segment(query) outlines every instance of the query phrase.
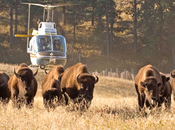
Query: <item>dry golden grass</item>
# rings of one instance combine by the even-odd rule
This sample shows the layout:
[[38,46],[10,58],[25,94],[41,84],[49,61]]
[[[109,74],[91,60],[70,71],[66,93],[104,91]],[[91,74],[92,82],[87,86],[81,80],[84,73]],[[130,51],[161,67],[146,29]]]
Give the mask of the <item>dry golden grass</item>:
[[[39,70],[37,77],[36,76],[39,85],[38,92],[35,98],[34,105],[33,109],[28,109],[24,107],[19,110],[12,107],[11,100],[8,105],[4,107],[5,106],[0,105],[0,129],[5,130],[13,129],[14,130],[25,130],[23,129],[32,130],[56,130],[60,129],[73,130],[90,130],[88,129],[97,130],[107,130],[105,129],[114,130],[128,130],[132,129],[137,130],[154,130],[158,129],[163,130],[169,130],[175,128],[175,105],[173,101],[172,105],[171,110],[167,111],[163,110],[156,111],[155,109],[152,114],[148,114],[148,116],[142,116],[138,113],[137,98],[134,87],[134,82],[130,81],[114,78],[99,77],[99,81],[96,85],[94,92],[94,97],[91,106],[87,112],[70,111],[68,106],[60,106],[55,109],[49,112],[44,108],[43,104],[43,100],[41,94],[41,83],[44,73],[42,70]],[[0,71],[4,71],[8,74],[12,76],[14,67],[17,68],[18,65],[0,64]]]

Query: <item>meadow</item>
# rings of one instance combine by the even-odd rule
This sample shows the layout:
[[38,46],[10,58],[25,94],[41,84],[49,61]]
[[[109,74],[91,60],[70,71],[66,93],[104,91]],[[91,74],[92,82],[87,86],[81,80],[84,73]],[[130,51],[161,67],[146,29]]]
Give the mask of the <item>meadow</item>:
[[[41,85],[42,79],[45,74],[43,70],[39,70],[39,72],[36,77],[38,84],[38,89],[37,94],[34,100],[34,107],[30,109],[23,107],[21,109],[17,109],[12,107],[11,101],[5,106],[0,105],[0,129],[3,130],[65,130],[63,129],[70,130],[157,130],[155,129],[164,130],[170,130],[175,129],[175,104],[172,100],[172,105],[170,110],[165,110],[163,106],[161,110],[156,109],[151,112],[146,116],[141,115],[138,110],[137,97],[134,86],[134,82],[132,81],[117,78],[103,77],[99,77],[99,81],[96,85],[94,91],[94,97],[91,105],[89,109],[85,112],[73,111],[69,109],[72,106],[59,106],[54,110],[47,111],[44,107],[43,103],[43,99],[41,93]],[[13,73],[15,67],[17,70],[18,65],[14,64],[0,64],[0,71],[5,71],[10,77]]]

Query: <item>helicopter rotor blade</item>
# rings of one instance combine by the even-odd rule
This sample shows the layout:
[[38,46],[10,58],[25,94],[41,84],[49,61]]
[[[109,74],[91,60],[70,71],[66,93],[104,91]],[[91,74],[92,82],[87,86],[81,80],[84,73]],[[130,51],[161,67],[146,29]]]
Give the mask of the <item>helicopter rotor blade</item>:
[[44,8],[43,13],[43,22],[45,19],[45,11],[47,11],[47,21],[49,21],[50,15],[50,11],[52,11],[52,22],[53,20],[53,13],[54,15],[53,9],[57,7],[69,6],[78,5],[80,4],[71,4],[67,3],[54,5],[46,4],[47,5],[35,3],[29,3],[23,2],[20,4],[28,4],[29,6],[34,5],[35,6],[39,6]]
[[37,6],[46,7],[46,5],[34,3],[27,3],[23,2],[20,4],[28,4]]
[[67,6],[76,5],[80,5],[78,4],[65,4],[51,5],[47,5],[35,3],[27,3],[23,2],[20,4],[28,4],[38,6],[40,6],[48,9],[58,7]]
[[51,8],[60,7],[65,6],[69,6],[78,5],[80,4],[60,4],[56,5],[47,5]]

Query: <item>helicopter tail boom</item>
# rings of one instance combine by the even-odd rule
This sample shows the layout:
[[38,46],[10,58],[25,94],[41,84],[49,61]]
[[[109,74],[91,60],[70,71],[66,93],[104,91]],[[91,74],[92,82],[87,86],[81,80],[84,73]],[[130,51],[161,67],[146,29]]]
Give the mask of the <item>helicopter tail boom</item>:
[[15,37],[33,37],[33,35],[29,35],[21,34],[16,34]]

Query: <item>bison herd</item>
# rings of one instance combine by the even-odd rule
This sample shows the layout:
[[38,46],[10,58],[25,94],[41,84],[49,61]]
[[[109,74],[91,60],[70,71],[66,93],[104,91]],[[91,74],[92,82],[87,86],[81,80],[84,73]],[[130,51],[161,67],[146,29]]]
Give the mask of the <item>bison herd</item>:
[[[89,108],[91,101],[93,98],[93,91],[95,86],[94,85],[98,82],[99,78],[96,76],[91,75],[88,71],[86,66],[82,63],[78,63],[73,66],[64,70],[63,66],[59,65],[54,66],[43,78],[42,83],[42,93],[44,106],[48,109],[50,108],[54,108],[59,105],[61,104],[63,105],[67,105],[71,102],[73,102],[78,110],[84,110],[88,108]],[[3,104],[7,104],[11,98],[13,106],[17,108],[21,108],[21,106],[25,105],[30,108],[33,106],[34,98],[36,94],[37,90],[37,82],[35,76],[37,75],[38,69],[34,74],[33,71],[24,63],[22,63],[16,71],[14,68],[14,74],[10,77],[5,73],[4,72],[0,72],[0,97],[1,101]]]
[[[99,80],[98,76],[94,76],[89,73],[86,66],[82,63],[78,63],[64,70],[63,66],[59,65],[54,66],[43,78],[42,83],[42,93],[44,106],[48,109],[53,108],[60,105],[68,105],[70,102],[75,104],[77,110],[83,110],[88,109],[90,105],[93,98],[93,92],[95,85]],[[138,100],[139,110],[141,111],[147,108],[151,109],[154,107],[160,107],[164,103],[166,108],[170,108],[171,104],[171,97],[172,91],[175,96],[175,71],[171,72],[170,76],[159,72],[156,68],[151,65],[146,65],[140,69],[138,73],[135,78],[135,89],[138,96]],[[5,72],[0,72],[0,99],[3,104],[7,104],[11,98],[14,107],[20,108],[23,104],[30,108],[33,106],[34,98],[36,94],[37,90],[37,82],[35,76],[37,75],[38,69],[35,73],[23,62],[16,71],[14,68],[14,73],[10,78]]]

